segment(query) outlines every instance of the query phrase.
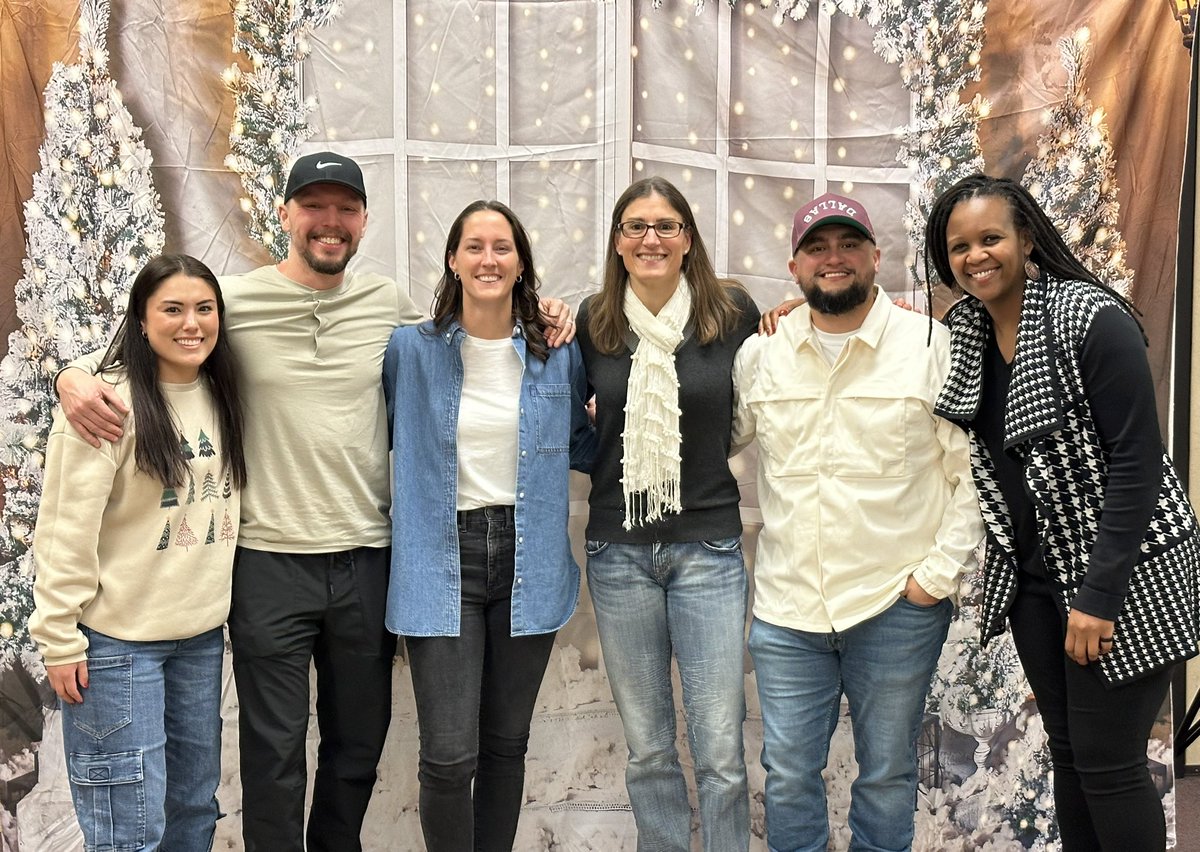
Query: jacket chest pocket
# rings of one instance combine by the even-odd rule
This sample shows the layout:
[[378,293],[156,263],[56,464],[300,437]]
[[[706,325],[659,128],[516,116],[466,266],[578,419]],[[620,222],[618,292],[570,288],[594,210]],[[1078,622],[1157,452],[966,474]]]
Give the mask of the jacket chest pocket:
[[[862,395],[838,399],[831,406],[832,415],[827,443],[827,463],[831,473],[844,476],[881,477],[901,476],[911,472],[912,460],[909,444],[921,417],[930,420],[919,400],[884,396]],[[931,441],[933,436],[931,427],[928,431]]]
[[571,385],[567,383],[534,384],[530,389],[532,397],[536,450],[543,453],[565,453],[569,451],[572,395]]
[[815,475],[820,468],[821,424],[820,417],[814,416],[820,409],[822,402],[818,395],[793,391],[787,394],[767,393],[759,394],[757,399],[747,400],[753,412],[756,424],[756,438],[768,472],[773,476],[798,476]]
[[918,464],[932,462],[936,443],[933,418],[920,399],[870,395],[834,398],[793,394],[788,398],[761,399],[755,402],[758,442],[769,463],[768,469],[776,476],[795,476],[890,477],[910,474]]

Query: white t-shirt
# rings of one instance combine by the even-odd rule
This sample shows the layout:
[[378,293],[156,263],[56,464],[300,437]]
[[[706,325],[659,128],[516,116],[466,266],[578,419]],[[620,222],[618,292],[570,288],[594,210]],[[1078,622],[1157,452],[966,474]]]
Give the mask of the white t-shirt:
[[813,326],[812,330],[822,354],[830,367],[834,366],[846,343],[852,336],[856,334],[858,330],[842,333],[834,333],[823,331]]
[[462,511],[481,507],[514,504],[516,487],[520,394],[523,366],[511,338],[491,340],[468,336],[464,338],[461,350],[464,372],[457,431],[458,474],[457,479],[457,510]]

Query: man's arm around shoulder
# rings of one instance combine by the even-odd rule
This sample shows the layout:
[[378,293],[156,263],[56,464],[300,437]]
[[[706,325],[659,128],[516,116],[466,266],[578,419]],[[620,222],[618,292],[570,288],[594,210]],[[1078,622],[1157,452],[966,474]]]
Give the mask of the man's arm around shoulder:
[[123,435],[123,423],[130,410],[111,385],[93,374],[100,366],[102,352],[94,352],[71,362],[55,376],[55,385],[65,417],[81,436],[94,447],[100,447],[102,439],[113,443]]

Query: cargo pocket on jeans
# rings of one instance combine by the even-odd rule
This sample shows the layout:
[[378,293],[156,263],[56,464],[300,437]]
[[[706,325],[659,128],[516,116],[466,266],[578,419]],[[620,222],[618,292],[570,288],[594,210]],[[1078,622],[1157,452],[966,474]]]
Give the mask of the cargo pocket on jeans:
[[146,812],[142,751],[106,754],[73,753],[68,756],[68,769],[78,817],[89,850],[100,852],[131,852],[145,848]]
[[73,706],[69,718],[76,729],[98,740],[106,737],[132,722],[132,657],[128,655],[106,657],[94,657],[87,660],[89,684],[84,693],[84,703]]

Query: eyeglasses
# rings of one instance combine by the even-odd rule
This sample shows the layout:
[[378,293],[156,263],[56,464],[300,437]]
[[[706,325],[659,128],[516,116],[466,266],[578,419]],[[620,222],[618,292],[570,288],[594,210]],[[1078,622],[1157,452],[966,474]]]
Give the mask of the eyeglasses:
[[678,236],[687,226],[680,222],[672,220],[662,220],[652,224],[639,221],[628,221],[619,223],[617,228],[624,237],[631,239],[643,239],[651,227],[656,232],[659,238],[668,239]]

